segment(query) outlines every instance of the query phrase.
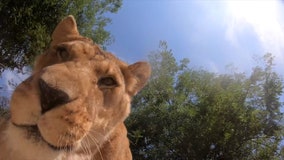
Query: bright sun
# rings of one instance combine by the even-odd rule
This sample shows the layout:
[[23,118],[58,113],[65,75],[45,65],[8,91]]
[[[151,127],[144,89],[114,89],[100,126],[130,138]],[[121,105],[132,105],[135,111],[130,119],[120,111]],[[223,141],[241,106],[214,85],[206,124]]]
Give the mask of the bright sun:
[[283,11],[283,2],[279,0],[247,0],[249,1],[243,0],[231,0],[226,2],[228,12],[230,16],[231,21],[228,34],[230,39],[234,42],[238,42],[238,31],[242,31],[242,26],[249,26],[252,28],[258,39],[264,52],[268,52],[272,53],[276,56],[279,61],[284,61],[284,56],[283,52],[284,48],[284,30],[283,26],[284,22]]
[[229,12],[236,18],[242,19],[243,20],[254,25],[262,25],[260,26],[266,25],[270,23],[275,19],[277,18],[277,6],[279,5],[279,1],[273,0],[263,0],[259,1],[253,0],[248,1],[242,0],[230,0],[232,1],[227,1]]

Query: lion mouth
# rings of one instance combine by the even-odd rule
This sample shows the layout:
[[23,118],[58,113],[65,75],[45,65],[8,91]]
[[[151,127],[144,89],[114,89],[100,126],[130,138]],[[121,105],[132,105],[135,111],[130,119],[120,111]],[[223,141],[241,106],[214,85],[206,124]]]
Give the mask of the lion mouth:
[[73,150],[74,146],[61,146],[59,147],[51,144],[44,139],[41,134],[37,125],[20,125],[13,123],[13,125],[26,131],[26,137],[28,140],[32,140],[34,143],[38,143],[42,142],[46,144],[50,148],[55,151],[67,151],[69,152]]

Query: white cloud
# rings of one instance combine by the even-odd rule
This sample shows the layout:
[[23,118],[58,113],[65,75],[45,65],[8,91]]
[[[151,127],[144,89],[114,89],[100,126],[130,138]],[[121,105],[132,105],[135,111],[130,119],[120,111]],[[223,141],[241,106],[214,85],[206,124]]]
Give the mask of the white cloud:
[[208,69],[212,72],[216,73],[220,73],[219,67],[218,66],[215,62],[211,61],[210,60],[208,64],[209,68]]
[[236,47],[246,47],[244,46],[239,46],[240,44],[238,36],[241,32],[243,32],[245,28],[244,26],[248,26],[253,29],[262,48],[263,52],[262,54],[268,52],[272,53],[276,58],[276,65],[284,65],[284,23],[283,19],[284,11],[283,13],[284,8],[282,2],[274,0],[268,1],[227,1],[227,8],[229,15],[229,21],[227,29],[226,34],[227,39]]

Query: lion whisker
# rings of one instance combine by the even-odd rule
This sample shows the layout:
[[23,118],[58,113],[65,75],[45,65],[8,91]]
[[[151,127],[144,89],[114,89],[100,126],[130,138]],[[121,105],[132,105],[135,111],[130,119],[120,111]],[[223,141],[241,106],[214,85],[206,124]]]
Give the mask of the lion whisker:
[[99,153],[102,160],[104,160],[101,150],[99,144],[98,140],[93,136],[89,134],[87,134],[88,140],[89,140],[93,141]]
[[[82,141],[82,145],[83,153],[90,156],[91,154],[90,143],[87,141],[83,142]],[[81,156],[83,160],[83,158],[85,157]],[[87,158],[90,159],[90,158],[91,157]]]

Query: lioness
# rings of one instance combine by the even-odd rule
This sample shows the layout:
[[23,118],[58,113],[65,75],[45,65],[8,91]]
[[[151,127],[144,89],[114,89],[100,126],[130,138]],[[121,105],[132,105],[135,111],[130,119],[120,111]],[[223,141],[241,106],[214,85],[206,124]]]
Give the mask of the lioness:
[[78,33],[76,22],[73,16],[68,16],[59,23],[52,34],[52,41],[46,52],[37,58],[34,69],[31,76],[19,85],[15,90],[12,96],[10,106],[10,118],[6,119],[0,119],[0,160],[94,160],[127,160],[132,158],[127,137],[127,132],[124,122],[130,111],[130,106],[131,98],[144,86],[150,75],[151,70],[149,64],[145,62],[139,62],[129,65],[123,62],[110,53],[103,51],[89,39],[82,36]]

